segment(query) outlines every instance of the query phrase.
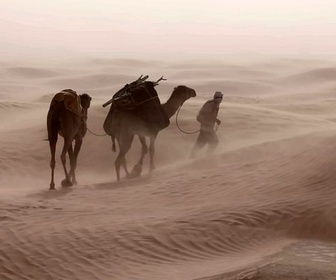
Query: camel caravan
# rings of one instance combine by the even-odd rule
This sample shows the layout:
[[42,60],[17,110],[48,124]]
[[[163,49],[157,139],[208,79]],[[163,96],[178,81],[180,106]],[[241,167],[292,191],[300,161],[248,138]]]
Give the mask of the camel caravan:
[[[110,105],[109,111],[103,124],[103,128],[107,135],[111,136],[112,144],[112,150],[116,152],[116,142],[118,143],[119,151],[115,161],[115,166],[117,181],[120,181],[120,170],[122,166],[127,178],[135,178],[141,176],[144,157],[149,152],[150,163],[149,174],[155,169],[154,159],[155,149],[155,141],[159,132],[165,128],[170,124],[170,119],[183,104],[188,99],[196,96],[196,90],[183,85],[180,85],[174,88],[172,93],[168,100],[162,105],[155,87],[165,78],[162,77],[155,82],[147,81],[148,76],[140,76],[138,79],[126,85],[114,94],[110,100],[103,104],[103,108]],[[64,143],[61,155],[61,159],[65,176],[61,184],[64,188],[77,184],[75,172],[79,151],[80,151],[83,139],[87,131],[87,126],[88,110],[90,106],[91,98],[88,94],[78,94],[74,91],[70,89],[65,89],[55,95],[51,101],[47,117],[47,124],[48,138],[51,155],[50,168],[51,166],[51,174],[50,191],[55,189],[54,177],[56,144],[59,135],[64,138]],[[126,154],[130,149],[135,135],[138,135],[142,148],[140,158],[129,173],[126,160]],[[66,154],[68,154],[70,162],[70,171],[66,166]],[[149,147],[147,146],[146,137],[149,137]]]

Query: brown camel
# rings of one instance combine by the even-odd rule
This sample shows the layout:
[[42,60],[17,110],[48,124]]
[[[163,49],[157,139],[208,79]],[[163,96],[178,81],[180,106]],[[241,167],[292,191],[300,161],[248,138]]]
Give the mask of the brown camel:
[[[58,134],[64,138],[64,143],[61,155],[61,159],[65,175],[65,179],[61,182],[63,187],[69,187],[77,183],[75,173],[77,162],[77,158],[82,144],[82,140],[86,133],[87,129],[86,121],[87,121],[88,108],[90,107],[91,97],[85,93],[78,96],[74,90],[66,89],[55,95],[51,102],[47,117],[47,123],[48,139],[50,147],[51,155],[50,168],[51,166],[51,174],[50,191],[55,189],[54,177],[56,144],[58,139]],[[70,161],[70,171],[67,173],[66,162],[66,153],[68,153]],[[72,144],[73,139],[75,141],[74,148]]]
[[[119,105],[117,97],[113,102],[104,123],[104,130],[111,136],[113,145],[112,148],[115,152],[115,146],[114,141],[116,138],[119,145],[119,152],[115,162],[117,180],[120,181],[120,167],[122,166],[125,171],[128,178],[133,177],[137,177],[141,175],[144,156],[149,151],[146,142],[146,137],[149,137],[150,142],[149,146],[150,166],[150,173],[155,169],[154,165],[155,141],[159,131],[165,128],[170,124],[169,120],[183,103],[190,98],[196,96],[195,90],[186,86],[182,85],[175,87],[170,97],[165,104],[161,104],[154,86],[156,86],[158,82],[144,82],[130,92],[132,96],[131,101],[141,99],[140,96],[151,96],[144,102],[140,102],[132,108],[125,109],[120,105],[125,103],[122,99]],[[141,157],[130,174],[128,171],[125,155],[130,150],[134,135],[138,135],[142,148]]]

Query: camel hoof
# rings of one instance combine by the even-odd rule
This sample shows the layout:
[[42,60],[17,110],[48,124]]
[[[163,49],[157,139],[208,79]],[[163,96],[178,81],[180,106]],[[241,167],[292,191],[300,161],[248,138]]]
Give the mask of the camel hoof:
[[126,178],[128,179],[132,179],[141,177],[141,174],[140,174],[131,173],[127,175]]
[[70,180],[66,179],[64,179],[61,183],[63,188],[64,187],[69,187],[73,186],[72,182]]
[[55,190],[57,189],[53,186],[50,186],[49,190]]
[[141,176],[142,170],[142,165],[136,164],[131,171],[131,172],[128,177],[131,178],[136,178]]

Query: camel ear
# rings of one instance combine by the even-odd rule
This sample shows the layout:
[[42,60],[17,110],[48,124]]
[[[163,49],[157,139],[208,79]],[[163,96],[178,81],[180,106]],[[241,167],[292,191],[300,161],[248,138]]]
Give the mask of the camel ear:
[[90,102],[92,100],[91,95],[90,97],[87,93],[83,93],[83,94],[80,95],[84,97],[86,97]]

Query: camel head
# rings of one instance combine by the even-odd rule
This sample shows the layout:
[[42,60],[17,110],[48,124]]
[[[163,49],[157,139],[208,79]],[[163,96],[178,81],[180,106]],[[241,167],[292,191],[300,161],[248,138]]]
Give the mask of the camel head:
[[85,94],[81,94],[80,97],[81,102],[81,106],[86,110],[90,107],[90,103],[92,99],[88,94],[84,93]]
[[166,103],[162,104],[162,107],[166,113],[168,117],[169,118],[170,118],[175,114],[179,107],[183,105],[185,101],[192,97],[196,97],[196,92],[195,90],[184,85],[180,85],[176,87],[175,87],[169,99],[168,99]]
[[179,100],[180,100],[181,104],[179,105],[183,105],[183,103],[187,100],[192,97],[196,97],[196,92],[195,90],[184,85],[180,85],[174,88],[174,89],[171,97],[175,99],[175,98]]

